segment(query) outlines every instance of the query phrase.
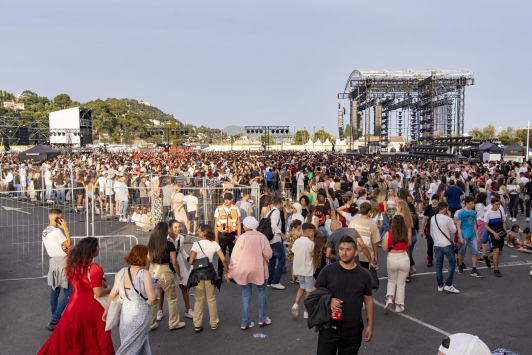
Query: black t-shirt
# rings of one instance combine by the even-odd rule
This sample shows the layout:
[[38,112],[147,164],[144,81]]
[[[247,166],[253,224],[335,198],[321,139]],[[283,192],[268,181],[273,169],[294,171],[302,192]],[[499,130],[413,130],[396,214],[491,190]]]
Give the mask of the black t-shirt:
[[432,204],[431,204],[427,206],[424,211],[424,216],[428,217],[427,218],[427,222],[425,226],[429,228],[430,228],[430,225],[431,217],[437,214],[437,208],[433,208]]
[[363,321],[361,314],[364,299],[363,295],[372,296],[372,280],[369,271],[358,265],[353,269],[348,270],[343,267],[339,261],[324,267],[321,271],[314,285],[316,288],[323,287],[327,289],[332,293],[334,298],[337,298],[343,301],[341,326],[342,330],[348,330],[356,328]]
[[532,196],[532,180],[530,181],[525,184],[525,188],[527,192],[528,195]]
[[320,227],[324,226],[326,221],[326,216],[330,216],[330,208],[324,205],[317,205],[316,204],[315,209],[316,207],[315,216],[318,217]]
[[160,264],[171,264],[170,252],[176,252],[176,250],[175,246],[173,242],[167,241],[167,247],[166,252],[162,255],[162,259],[160,260],[152,260],[153,263]]
[[349,182],[341,182],[340,185],[340,189],[343,191],[349,191]]

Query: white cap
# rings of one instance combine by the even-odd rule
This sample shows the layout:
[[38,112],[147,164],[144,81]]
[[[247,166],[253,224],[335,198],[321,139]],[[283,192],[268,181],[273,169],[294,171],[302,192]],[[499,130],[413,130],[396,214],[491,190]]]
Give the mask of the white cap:
[[468,334],[462,333],[458,333],[450,336],[450,344],[448,349],[440,345],[439,351],[446,355],[491,355],[491,352],[485,343],[476,336]]

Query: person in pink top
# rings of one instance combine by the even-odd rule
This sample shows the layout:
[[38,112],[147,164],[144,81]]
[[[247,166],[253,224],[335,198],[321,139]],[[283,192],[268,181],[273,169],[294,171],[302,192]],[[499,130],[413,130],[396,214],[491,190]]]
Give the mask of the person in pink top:
[[241,329],[244,330],[254,327],[254,323],[250,319],[250,306],[253,284],[257,285],[259,296],[259,325],[263,326],[271,324],[271,319],[266,316],[267,306],[267,288],[265,280],[269,277],[267,261],[272,257],[272,250],[269,242],[266,236],[255,229],[259,226],[259,222],[253,217],[249,216],[244,219],[243,222],[245,233],[238,238],[235,244],[229,267],[229,272],[225,279],[229,282],[232,278],[238,284],[242,286],[242,322]]

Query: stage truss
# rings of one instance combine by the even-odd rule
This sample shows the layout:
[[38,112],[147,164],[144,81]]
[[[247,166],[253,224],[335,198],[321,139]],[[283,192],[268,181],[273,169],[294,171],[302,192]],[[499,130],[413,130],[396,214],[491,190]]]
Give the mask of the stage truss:
[[[430,144],[433,138],[460,136],[464,134],[465,87],[474,84],[473,72],[466,69],[450,70],[429,69],[419,70],[395,70],[353,71],[348,79],[343,93],[338,94],[338,122],[340,138],[344,138],[344,117],[348,106],[352,141],[364,139],[366,153],[386,151],[392,134],[399,136],[406,135],[405,140],[416,144]],[[344,100],[349,100],[349,105],[343,105]]]
[[0,138],[3,143],[8,142],[10,146],[25,145],[46,144],[49,142],[49,138],[48,119],[40,119],[29,117],[21,117],[17,115],[11,116],[5,115],[0,117]]

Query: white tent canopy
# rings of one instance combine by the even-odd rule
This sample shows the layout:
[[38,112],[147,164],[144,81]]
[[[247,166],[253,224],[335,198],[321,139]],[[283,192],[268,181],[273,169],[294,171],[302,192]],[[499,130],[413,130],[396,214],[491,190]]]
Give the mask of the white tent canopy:
[[309,145],[314,145],[314,144],[310,138],[309,138],[308,142],[304,144],[308,146]]
[[314,144],[315,145],[322,145],[324,144],[320,141],[319,137]]
[[324,141],[323,145],[332,146],[332,144],[329,140],[328,137],[325,142]]
[[347,139],[342,140],[338,139],[336,139],[336,145],[347,145]]

